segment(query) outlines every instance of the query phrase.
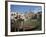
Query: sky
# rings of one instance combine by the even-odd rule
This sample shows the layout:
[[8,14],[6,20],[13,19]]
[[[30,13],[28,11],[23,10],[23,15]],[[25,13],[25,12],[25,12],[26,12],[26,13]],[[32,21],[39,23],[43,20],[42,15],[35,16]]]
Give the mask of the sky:
[[10,7],[12,13],[13,12],[19,12],[20,13],[31,12],[38,13],[36,12],[42,11],[42,7],[40,6],[35,6],[29,5],[31,6],[27,5],[10,5],[11,9]]

